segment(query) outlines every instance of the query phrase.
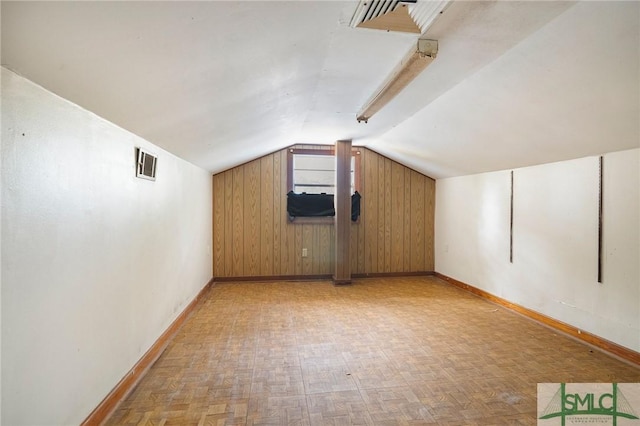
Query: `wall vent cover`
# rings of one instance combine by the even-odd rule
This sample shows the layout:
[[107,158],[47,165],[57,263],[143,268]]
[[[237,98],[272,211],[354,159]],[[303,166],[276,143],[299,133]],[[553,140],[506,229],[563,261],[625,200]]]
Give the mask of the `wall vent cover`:
[[153,154],[141,148],[136,148],[136,176],[140,178],[155,181],[156,177],[157,157]]

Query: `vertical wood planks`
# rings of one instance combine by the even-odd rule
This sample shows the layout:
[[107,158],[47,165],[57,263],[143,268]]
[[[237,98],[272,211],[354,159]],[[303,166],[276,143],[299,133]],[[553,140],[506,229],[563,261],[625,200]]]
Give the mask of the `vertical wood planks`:
[[411,188],[412,198],[411,221],[412,234],[411,243],[411,271],[423,271],[425,262],[424,251],[425,247],[424,222],[424,211],[425,201],[424,197],[425,191],[425,176],[418,173],[419,172],[411,171]]
[[391,176],[392,198],[391,202],[393,213],[391,217],[392,221],[391,226],[391,246],[390,250],[391,256],[391,261],[390,270],[397,271],[403,271],[404,265],[403,259],[404,253],[404,171],[404,167],[398,163],[393,162],[391,166]]
[[212,186],[213,194],[213,233],[212,237],[213,251],[213,276],[219,276],[224,275],[224,253],[225,219],[224,208],[225,199],[224,195],[225,191],[225,182],[224,173],[212,176],[213,182]]
[[244,199],[243,195],[244,187],[244,167],[233,168],[233,209],[232,214],[233,222],[232,235],[233,263],[232,272],[233,276],[241,276],[245,275],[244,264],[243,260],[245,255],[244,250]]
[[281,182],[282,176],[280,159],[281,157],[278,152],[269,156],[273,161],[273,227],[273,244],[272,248],[273,252],[273,275],[281,275],[281,246],[282,242],[281,235],[281,216],[285,216],[286,213],[281,210],[282,187]]
[[299,274],[305,275],[309,275],[313,273],[313,266],[312,259],[316,254],[314,250],[313,237],[313,226],[305,223],[302,227],[302,236],[301,245],[298,251],[299,255],[297,256],[300,258],[302,251],[302,249],[306,248],[308,253],[307,257],[302,257],[302,268]]
[[377,245],[378,249],[377,268],[378,272],[385,272],[384,268],[385,238],[385,162],[385,158],[378,155],[378,189],[377,193],[378,203],[378,221],[377,230],[378,238]]
[[378,252],[377,246],[378,236],[378,187],[378,155],[371,150],[365,150],[364,167],[364,179],[367,184],[363,196],[364,209],[367,211],[365,219],[365,231],[366,235],[365,242],[365,271],[373,273],[378,272],[377,266]]
[[[287,171],[287,150],[282,150],[213,176],[213,268],[215,277],[332,274],[336,271],[336,230],[333,224],[294,224],[289,222],[286,215]],[[398,163],[367,149],[361,149],[361,215],[359,223],[351,223],[349,206],[349,268],[351,273],[403,272],[433,270],[434,259],[433,249],[435,181]],[[308,258],[302,258],[302,247],[308,249]]]
[[333,278],[335,283],[346,283],[351,282],[351,239],[350,237],[351,223],[350,173],[351,153],[352,144],[350,140],[345,141],[337,141],[335,146],[336,164],[336,192],[334,200],[336,213],[335,222],[335,245],[336,249],[335,254],[335,272]]
[[224,225],[225,223],[224,232],[224,272],[223,276],[233,276],[233,197],[233,171],[229,170],[224,173],[224,180],[225,184],[224,191],[224,212],[225,216]]
[[[360,217],[358,221],[355,225],[358,233],[358,239],[356,253],[353,255],[357,257],[357,268],[351,272],[362,273],[365,271],[365,230],[366,210],[364,207],[364,200],[361,198],[361,204]],[[360,195],[364,194],[366,188],[363,170],[364,153],[365,149],[359,149],[360,155],[359,153],[361,163],[360,174]]]
[[404,168],[404,217],[403,215],[404,222],[404,233],[403,237],[404,241],[403,252],[403,272],[407,272],[411,271],[411,236],[413,231],[411,227],[411,207],[412,203],[411,196],[411,170],[407,168]]
[[435,222],[435,181],[427,176],[425,179],[426,188],[425,186],[425,239],[425,263],[424,270],[429,271],[434,271],[434,244]]
[[260,221],[260,243],[259,247],[260,255],[260,262],[259,275],[266,276],[273,275],[273,240],[274,226],[273,211],[274,201],[273,154],[260,159],[260,178],[259,182],[260,188],[260,207],[258,212]]
[[330,274],[333,272],[331,259],[332,251],[333,240],[331,237],[331,229],[334,227],[331,225],[321,225],[319,231],[320,237],[319,251],[318,255],[320,264],[319,265],[319,274]]
[[244,218],[244,227],[243,231],[244,235],[244,274],[251,276],[259,275],[260,268],[259,261],[260,248],[259,215],[259,204],[260,200],[259,196],[260,160],[255,160],[245,165],[244,182],[244,207],[245,211]]
[[319,274],[320,268],[321,247],[320,246],[320,226],[312,226],[312,237],[313,241],[312,246],[312,254],[311,258],[312,264],[312,274]]
[[391,183],[392,185],[391,165],[392,161],[388,158],[384,158],[384,209],[385,213],[384,218],[384,272],[391,272],[391,240],[392,218],[392,204]]
[[364,250],[364,273],[389,272],[417,272],[433,269],[433,247],[435,188],[433,180],[400,164],[369,150],[364,150],[363,173],[364,185],[372,190],[365,190],[363,194],[364,211],[366,216],[364,222],[364,246],[358,250]]
[[357,261],[358,259],[356,254],[358,249],[358,229],[356,224],[350,222],[350,242],[351,264],[350,268],[353,274],[357,269]]
[[293,243],[294,251],[289,255],[293,258],[294,272],[295,275],[301,275],[303,272],[303,264],[301,255],[302,251],[303,227],[306,225],[299,226],[295,226],[289,225],[289,227],[293,229],[294,237],[294,245]]
[[286,210],[287,200],[286,195],[288,191],[287,184],[287,159],[288,153],[286,149],[279,153],[280,158],[281,180],[281,236],[282,244],[280,249],[281,251],[281,275],[296,275],[294,254],[295,250],[295,228],[288,222]]

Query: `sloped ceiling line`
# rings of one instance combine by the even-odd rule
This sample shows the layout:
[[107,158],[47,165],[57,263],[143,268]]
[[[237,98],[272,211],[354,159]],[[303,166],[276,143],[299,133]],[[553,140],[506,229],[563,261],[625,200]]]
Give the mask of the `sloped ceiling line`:
[[[452,2],[424,35],[439,42],[439,58],[367,124],[357,124],[354,115],[415,42],[417,35],[350,28],[349,23],[358,2],[312,1],[298,2],[1,2],[2,64],[43,87],[213,173],[296,143],[327,143],[348,138],[435,178],[516,166],[524,161],[549,162],[582,156],[587,152],[621,150],[638,144],[638,61],[640,2],[551,2],[529,1]],[[592,45],[600,46],[595,60]],[[517,78],[528,85],[514,84]]]
[[[382,135],[378,141],[370,141],[367,145],[394,159],[420,171],[429,170],[437,177],[454,176],[515,168],[571,159],[640,147],[640,80],[637,73],[640,68],[640,23],[637,19],[640,8],[639,3],[611,2],[581,2],[572,5],[534,33],[455,85],[405,122]],[[447,158],[454,169],[442,168]],[[424,133],[416,133],[415,128],[430,129]],[[593,51],[599,52],[598,61],[593,60]]]

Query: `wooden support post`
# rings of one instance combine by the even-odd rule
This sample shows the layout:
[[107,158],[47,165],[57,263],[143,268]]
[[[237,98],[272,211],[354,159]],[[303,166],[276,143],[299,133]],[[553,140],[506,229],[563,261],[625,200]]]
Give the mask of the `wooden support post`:
[[350,139],[346,141],[337,141],[335,150],[336,160],[336,184],[335,205],[336,209],[335,226],[335,272],[333,278],[334,284],[351,284],[350,238],[351,222],[351,193],[350,189],[351,179],[350,167],[351,163],[351,151],[352,143]]

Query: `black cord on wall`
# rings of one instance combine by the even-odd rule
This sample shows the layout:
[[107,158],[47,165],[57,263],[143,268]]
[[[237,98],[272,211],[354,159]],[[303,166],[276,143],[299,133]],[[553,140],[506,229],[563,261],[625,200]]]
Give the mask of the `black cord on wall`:
[[602,283],[603,255],[602,251],[603,245],[603,156],[599,156],[599,182],[598,205],[598,264],[597,277],[598,283]]

